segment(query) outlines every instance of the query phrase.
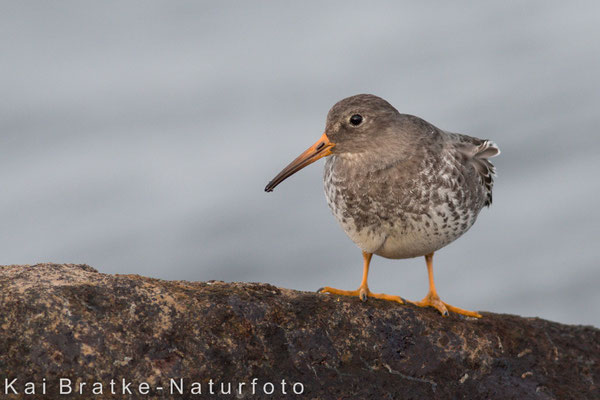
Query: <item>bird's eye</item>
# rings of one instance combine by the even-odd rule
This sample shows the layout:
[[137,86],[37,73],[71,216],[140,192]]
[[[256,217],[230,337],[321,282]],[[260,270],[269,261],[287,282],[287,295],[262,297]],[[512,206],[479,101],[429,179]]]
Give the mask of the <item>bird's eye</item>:
[[353,126],[357,126],[361,124],[363,120],[363,118],[362,116],[358,114],[355,114],[351,116],[349,121]]

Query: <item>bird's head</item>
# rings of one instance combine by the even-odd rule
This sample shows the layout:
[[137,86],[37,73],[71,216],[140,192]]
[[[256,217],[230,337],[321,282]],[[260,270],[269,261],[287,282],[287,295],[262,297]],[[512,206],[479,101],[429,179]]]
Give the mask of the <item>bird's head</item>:
[[265,191],[270,192],[281,182],[301,169],[323,157],[336,154],[360,153],[379,146],[380,138],[385,137],[398,117],[399,113],[394,107],[382,98],[368,94],[360,94],[343,99],[335,104],[328,113],[325,131],[318,141],[301,154],[287,166],[265,187]]

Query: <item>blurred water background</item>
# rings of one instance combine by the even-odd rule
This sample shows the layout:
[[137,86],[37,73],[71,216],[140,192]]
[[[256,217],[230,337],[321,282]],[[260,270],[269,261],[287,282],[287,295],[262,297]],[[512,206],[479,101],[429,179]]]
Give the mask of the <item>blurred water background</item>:
[[[322,161],[300,172],[268,195],[262,189],[276,173],[322,134],[326,112],[338,99],[358,93],[377,93],[403,112],[421,116],[443,129],[495,140],[503,151],[494,161],[499,172],[492,207],[481,212],[478,222],[464,237],[436,254],[436,282],[443,300],[460,307],[541,317],[568,323],[600,325],[599,211],[600,67],[600,3],[552,1],[510,2],[265,2],[123,1],[83,2],[7,1],[0,3],[0,264],[51,262],[87,263],[106,273],[133,273],[166,279],[260,281],[305,291],[327,285],[354,290],[363,273],[360,251],[344,234],[328,210],[322,190]],[[372,289],[417,300],[428,291],[424,259],[391,260],[375,257],[369,280]]]

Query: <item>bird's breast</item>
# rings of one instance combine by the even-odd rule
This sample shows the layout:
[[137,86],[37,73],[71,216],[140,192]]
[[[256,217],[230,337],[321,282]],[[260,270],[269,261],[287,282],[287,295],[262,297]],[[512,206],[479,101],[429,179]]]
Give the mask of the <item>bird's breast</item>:
[[401,166],[393,168],[370,170],[364,164],[365,160],[359,155],[352,157],[331,156],[326,162],[324,176],[324,187],[328,204],[332,212],[347,235],[364,251],[389,258],[411,258],[431,253],[445,246],[457,238],[470,228],[478,215],[467,206],[466,197],[449,184],[443,184],[435,179],[429,179],[426,170],[413,167],[413,171],[404,171]]

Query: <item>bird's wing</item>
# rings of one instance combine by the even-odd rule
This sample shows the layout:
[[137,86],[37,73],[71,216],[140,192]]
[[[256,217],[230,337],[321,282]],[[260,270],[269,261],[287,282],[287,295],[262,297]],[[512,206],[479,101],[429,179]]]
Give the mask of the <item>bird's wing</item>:
[[456,145],[456,149],[465,156],[466,160],[474,166],[477,172],[481,182],[484,186],[486,195],[485,205],[488,206],[492,204],[492,195],[493,179],[496,175],[496,171],[494,166],[488,159],[501,153],[498,147],[493,141],[473,137],[465,135],[453,134],[454,138],[457,140]]

